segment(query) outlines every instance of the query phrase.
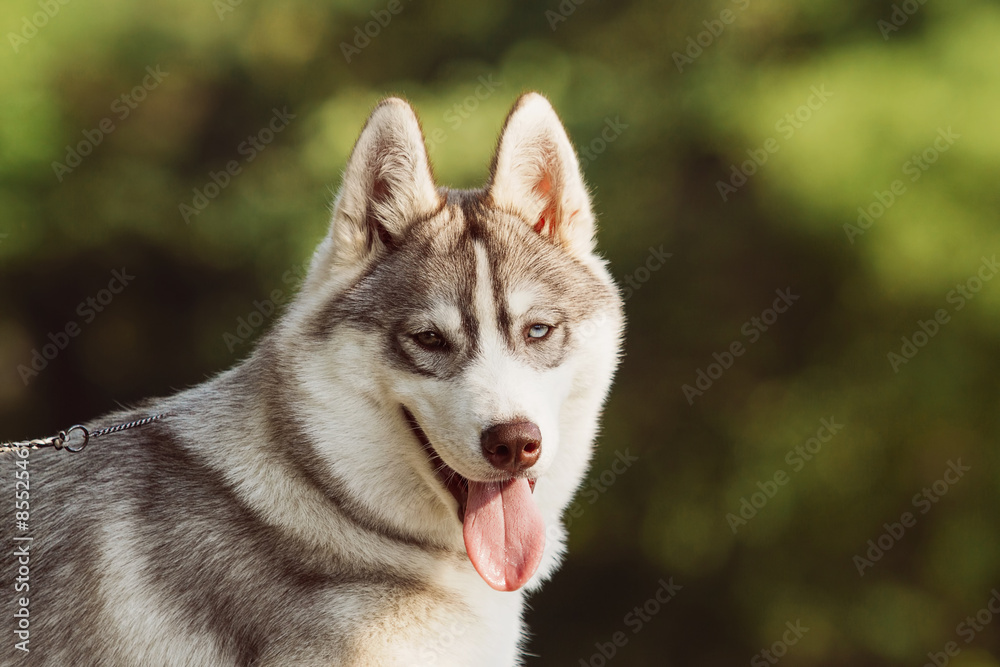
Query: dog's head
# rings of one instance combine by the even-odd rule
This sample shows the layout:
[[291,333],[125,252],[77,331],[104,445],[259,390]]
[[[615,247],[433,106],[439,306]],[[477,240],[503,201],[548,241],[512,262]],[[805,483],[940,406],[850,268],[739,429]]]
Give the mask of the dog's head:
[[406,429],[410,451],[390,453],[406,463],[464,525],[464,543],[477,570],[494,589],[515,590],[530,578],[542,557],[546,520],[556,521],[586,469],[601,407],[617,362],[622,321],[620,296],[602,261],[594,253],[595,219],[574,151],[559,119],[544,96],[527,93],[516,102],[504,125],[485,189],[474,191],[439,189],[434,182],[418,120],[410,106],[400,99],[386,99],[373,111],[351,155],[335,206],[330,235],[318,250],[303,290],[313,339],[339,339],[328,348],[330,373],[355,372],[357,385],[381,411],[382,427]]

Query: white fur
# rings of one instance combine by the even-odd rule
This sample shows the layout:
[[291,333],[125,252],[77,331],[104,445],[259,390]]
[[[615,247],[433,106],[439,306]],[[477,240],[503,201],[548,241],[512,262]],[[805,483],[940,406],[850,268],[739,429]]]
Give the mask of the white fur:
[[[540,373],[510,355],[497,332],[488,264],[482,247],[477,246],[476,314],[479,319],[481,353],[459,379],[447,383],[402,372],[381,360],[382,356],[377,337],[346,329],[331,343],[322,359],[303,360],[298,369],[312,400],[304,407],[315,436],[322,443],[329,471],[348,484],[350,493],[392,526],[417,531],[461,551],[464,546],[454,500],[430,469],[425,455],[398,413],[400,403],[411,409],[445,463],[468,479],[485,480],[496,476],[480,453],[480,433],[488,426],[519,416],[535,422],[542,432],[542,455],[530,474],[537,479],[534,496],[547,527],[543,562],[525,589],[534,590],[554,572],[565,549],[561,516],[585,474],[598,424],[598,414],[616,365],[621,322],[614,313],[596,322],[585,353],[577,353],[557,369]],[[498,148],[496,170],[488,189],[498,205],[535,219],[544,213],[553,216],[543,229],[589,266],[609,285],[613,284],[602,261],[593,254],[594,219],[574,151],[554,111],[544,97],[529,94],[511,116]],[[431,576],[442,588],[458,596],[473,615],[457,611],[436,623],[465,629],[451,647],[436,647],[434,661],[420,664],[505,666],[517,663],[524,590],[503,594],[488,587],[464,558],[435,564]],[[354,167],[349,165],[332,224],[331,241],[320,248],[312,271],[333,273],[324,286],[349,284],[364,266],[356,223],[366,180],[352,181]],[[396,145],[407,146],[411,158],[397,161],[406,170],[390,177],[416,209],[427,212],[440,204],[430,185],[423,144],[416,139],[416,125],[398,104],[379,107],[391,111],[403,136]],[[545,309],[535,289],[520,287],[511,302],[515,317],[523,317],[532,309]],[[437,307],[437,323],[458,327],[457,314],[444,304]],[[353,153],[358,156],[380,127],[373,116]],[[425,639],[439,636],[440,629],[426,628]]]
[[[145,584],[148,563],[133,542],[136,538],[135,527],[128,525],[128,520],[120,518],[131,514],[134,508],[122,506],[114,507],[115,512],[110,512],[102,532],[100,553],[102,577],[98,597],[111,615],[119,644],[130,646],[128,655],[104,656],[112,662],[119,660],[135,664],[162,665],[166,667],[182,667],[193,665],[220,664],[221,655],[213,637],[207,633],[195,636],[182,632],[171,632],[165,629],[184,628],[183,619],[176,618],[167,600],[159,599],[153,588]],[[206,553],[211,553],[211,544],[206,544]]]
[[495,170],[489,189],[494,201],[500,206],[519,212],[533,223],[544,216],[546,220],[543,232],[550,234],[574,254],[582,257],[593,253],[595,224],[589,198],[572,145],[558,117],[547,99],[535,92],[524,96],[509,118],[497,152]]
[[[388,196],[373,211],[391,235],[403,233],[394,223],[432,214],[440,208],[415,115],[405,102],[389,100],[376,109],[355,146],[334,211],[330,234],[317,251],[304,289],[275,333],[278,346],[290,352],[303,400],[295,406],[325,471],[344,485],[346,493],[387,526],[449,548],[461,556],[418,555],[366,533],[330,509],[328,500],[288,469],[270,465],[266,444],[248,437],[238,454],[208,443],[204,450],[251,506],[262,508],[267,520],[319,549],[328,549],[365,564],[406,571],[440,593],[445,602],[365,622],[362,630],[372,636],[361,664],[477,665],[503,667],[519,664],[525,592],[537,589],[556,569],[566,546],[561,517],[586,472],[603,402],[616,366],[621,323],[617,309],[596,317],[586,345],[553,370],[539,371],[511,354],[496,327],[490,270],[484,249],[477,244],[475,311],[480,323],[480,352],[459,377],[447,382],[401,371],[386,360],[380,336],[341,326],[319,354],[297,354],[299,341],[321,303],[353,284],[385,248],[365,234],[367,203],[375,187],[372,174],[384,180]],[[529,474],[538,480],[533,495],[546,524],[546,545],[541,565],[523,590],[497,593],[480,578],[466,556],[455,500],[441,484],[401,414],[400,405],[410,408],[444,462],[467,478],[482,481],[497,477],[480,452],[480,436],[484,428],[518,417],[535,422],[542,433],[542,455]],[[602,261],[593,254],[594,218],[572,146],[551,106],[539,95],[528,95],[512,115],[498,149],[497,167],[489,188],[498,205],[533,219],[549,211],[554,216],[543,229],[611,287],[613,283]],[[547,311],[540,292],[529,283],[509,287],[512,315],[527,326],[529,315]],[[331,618],[367,619],[379,606],[361,592],[329,601]],[[427,310],[428,324],[458,330],[462,319],[453,304],[439,303]],[[210,435],[210,425],[192,422],[187,428]],[[250,421],[247,433],[265,428]],[[439,210],[445,224],[454,212]]]
[[[370,258],[364,226],[364,220],[371,204],[374,216],[393,234],[401,233],[398,224],[430,213],[440,205],[429,164],[423,136],[417,119],[412,109],[405,101],[389,97],[374,110],[356,143],[345,171],[342,187],[335,201],[330,234],[317,250],[303,289],[305,295],[328,294],[330,290],[337,291],[350,284]],[[382,200],[373,202],[372,193],[379,186],[390,196]]]

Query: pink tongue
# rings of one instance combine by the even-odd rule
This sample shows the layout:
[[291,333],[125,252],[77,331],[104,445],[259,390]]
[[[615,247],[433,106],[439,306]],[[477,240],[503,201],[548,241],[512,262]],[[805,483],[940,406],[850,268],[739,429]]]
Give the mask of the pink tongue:
[[522,587],[534,573],[541,560],[545,539],[544,522],[533,500],[527,479],[513,479],[502,483],[469,482],[468,500],[464,518],[464,539],[469,557],[476,570],[491,587],[500,591],[513,591]]

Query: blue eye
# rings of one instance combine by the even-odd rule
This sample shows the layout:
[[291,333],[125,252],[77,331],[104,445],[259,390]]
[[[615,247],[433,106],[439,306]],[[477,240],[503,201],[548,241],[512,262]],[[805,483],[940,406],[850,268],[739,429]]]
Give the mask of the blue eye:
[[546,338],[549,334],[551,330],[551,326],[539,323],[537,323],[530,326],[527,330],[527,336],[529,339],[540,340]]

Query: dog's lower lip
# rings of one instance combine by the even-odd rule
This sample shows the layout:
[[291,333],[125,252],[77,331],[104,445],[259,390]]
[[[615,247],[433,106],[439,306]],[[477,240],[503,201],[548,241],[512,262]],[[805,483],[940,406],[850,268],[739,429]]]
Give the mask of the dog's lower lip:
[[464,517],[468,496],[468,480],[448,466],[440,457],[411,412],[403,405],[404,416],[410,428],[427,455],[439,481],[455,498],[458,504],[458,517],[460,522],[464,522]]
[[[447,465],[434,448],[426,434],[408,408],[402,406],[404,416],[411,430],[426,453],[435,472],[440,482],[455,498],[458,504],[458,517],[460,522],[464,522],[464,517],[469,491],[469,480]],[[528,479],[528,484],[533,494],[536,480]]]

